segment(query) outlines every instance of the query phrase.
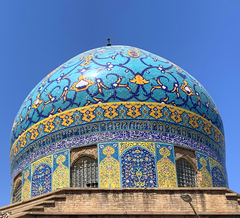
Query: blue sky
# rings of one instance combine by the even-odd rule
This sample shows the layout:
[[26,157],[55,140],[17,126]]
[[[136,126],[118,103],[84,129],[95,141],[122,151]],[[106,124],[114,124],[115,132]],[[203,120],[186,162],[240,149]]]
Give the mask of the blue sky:
[[197,79],[206,89],[214,100],[223,119],[227,151],[227,167],[230,189],[240,193],[239,179],[240,181],[239,159],[240,149],[238,137],[240,133],[240,117],[238,113],[240,106],[239,88],[240,72],[239,68],[240,34],[239,24],[240,20],[240,0],[203,0],[199,1],[185,0],[137,0],[105,1],[101,0],[89,1],[74,0],[36,1],[26,0],[22,1],[2,0],[0,4],[0,60],[1,78],[0,82],[2,94],[0,107],[1,113],[0,131],[1,139],[1,149],[0,168],[1,172],[0,187],[0,207],[10,203],[10,175],[9,152],[9,140],[13,121],[24,99],[39,81],[58,66],[80,53],[98,47],[105,46],[109,36],[113,45],[129,45],[144,49],[167,59],[180,66]]

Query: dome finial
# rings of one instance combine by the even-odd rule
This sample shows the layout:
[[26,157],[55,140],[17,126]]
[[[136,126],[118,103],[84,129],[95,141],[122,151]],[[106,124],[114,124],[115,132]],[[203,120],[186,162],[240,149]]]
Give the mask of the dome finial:
[[107,46],[111,46],[110,42],[110,38],[107,39],[108,42]]

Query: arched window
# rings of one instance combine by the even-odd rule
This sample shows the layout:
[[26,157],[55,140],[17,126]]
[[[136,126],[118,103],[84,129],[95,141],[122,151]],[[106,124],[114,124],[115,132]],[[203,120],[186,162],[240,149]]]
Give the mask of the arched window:
[[98,168],[97,161],[93,158],[85,156],[82,157],[76,161],[72,168],[72,187],[98,187]]
[[22,184],[20,184],[22,183],[18,184],[15,190],[14,189],[13,198],[13,203],[20,202],[21,200],[22,188]]
[[181,158],[176,161],[177,172],[178,182],[178,187],[196,187],[196,176],[194,167],[185,159],[183,158]]

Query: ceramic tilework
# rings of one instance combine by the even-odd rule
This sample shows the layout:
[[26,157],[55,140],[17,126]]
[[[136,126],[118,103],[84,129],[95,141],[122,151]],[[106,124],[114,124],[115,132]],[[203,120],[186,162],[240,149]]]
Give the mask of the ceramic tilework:
[[53,154],[53,177],[52,186],[52,190],[55,190],[59,188],[68,187],[70,186],[70,161],[69,150],[64,150],[66,151],[63,151]]
[[171,187],[169,188],[177,187],[177,179],[176,168],[175,159],[174,146],[165,144],[156,143],[157,170],[158,180],[158,186],[162,188],[164,188]]
[[[188,138],[175,135],[171,133],[165,133],[153,131],[144,131],[136,130],[128,131],[130,130],[120,131],[121,130],[116,131],[112,131],[96,133],[91,133],[83,135],[77,137],[67,138],[67,133],[65,130],[59,133],[59,138],[62,137],[62,140],[42,147],[27,156],[11,171],[13,180],[17,174],[30,163],[38,159],[50,154],[61,150],[66,149],[99,143],[103,143],[109,141],[109,142],[114,141],[130,141],[128,140],[137,141],[146,141],[150,140],[152,141],[166,143],[175,144],[183,147],[192,149],[206,154],[211,157],[215,159],[224,166],[225,162],[225,157],[221,156],[206,145]],[[43,145],[47,144],[46,141],[43,141],[42,144]],[[56,138],[56,135],[53,137]]]
[[[223,134],[223,130],[221,118],[213,101],[209,95],[199,82],[185,71],[171,62],[165,59],[138,48],[127,46],[107,46],[82,53],[59,67],[48,75],[32,90],[23,103],[15,119],[11,136],[11,144],[28,129],[51,115],[76,108],[100,103],[119,102],[131,102],[135,101],[144,102],[156,102],[179,107],[200,115],[213,123]],[[95,111],[90,107],[87,114],[85,109],[79,112],[83,115],[83,120],[88,121],[96,116]],[[173,119],[177,122],[182,122],[182,110],[169,113],[169,119]],[[117,116],[118,110],[112,106],[111,110],[105,109],[104,115],[112,119]],[[60,122],[64,125],[68,126],[75,122],[72,117],[63,115]],[[50,132],[56,124],[49,120],[44,125],[44,130]],[[127,115],[138,116],[140,112],[138,106],[133,111],[130,106],[127,111]],[[198,125],[198,117],[192,117],[191,122],[195,129]],[[33,127],[30,138],[34,139],[39,133]],[[159,118],[164,114],[158,113],[157,116]],[[150,112],[154,117],[156,111]],[[208,127],[204,130],[208,132]],[[161,111],[161,104],[159,108]]]
[[121,187],[120,174],[119,156],[118,151],[118,143],[100,143],[102,144],[98,144],[98,156],[99,176],[99,187],[104,188],[117,188]]
[[196,152],[197,161],[198,165],[198,169],[201,171],[202,179],[201,183],[201,187],[212,187],[212,180],[210,170],[209,158],[208,156],[198,152]]
[[[151,142],[145,142],[127,141],[129,142],[109,143],[102,143],[98,144],[99,177],[99,181],[100,187],[116,187],[116,182],[120,188],[121,187],[177,187],[177,183],[174,150],[174,146],[167,144],[163,144]],[[119,160],[121,161],[121,165],[119,170]],[[120,182],[120,174],[121,176],[121,185]]]
[[206,145],[217,153],[224,158],[225,156],[224,150],[215,142],[206,136],[197,131],[189,129],[191,128],[178,126],[177,124],[173,124],[166,122],[148,121],[131,120],[127,121],[116,121],[100,122],[95,124],[89,125],[83,125],[70,128],[62,130],[48,136],[44,136],[40,139],[35,141],[22,150],[20,154],[16,157],[14,159],[11,165],[12,170],[23,160],[30,154],[41,148],[50,144],[57,141],[63,140],[67,138],[87,134],[94,132],[99,132],[108,131],[129,129],[144,130],[148,131],[153,130],[157,132],[163,132],[170,133],[192,139],[192,140],[200,142]]
[[52,168],[49,165],[42,163],[36,168],[32,176],[32,180],[31,197],[33,197],[37,196],[50,192],[51,190],[52,172]]
[[44,157],[39,159],[26,167],[22,172],[22,200],[26,200],[32,197],[40,195],[59,188],[66,187],[70,187],[70,154],[69,150],[63,150],[48,156],[44,155]]
[[[136,102],[132,103],[122,102],[110,103],[87,106],[85,107],[74,109],[60,113],[45,119],[37,123],[27,130],[16,140],[11,149],[10,153],[11,161],[15,159],[16,156],[30,144],[47,135],[51,135],[63,129],[89,123],[87,132],[92,131],[104,131],[107,127],[108,129],[127,128],[131,129],[142,128],[146,129],[150,128],[155,129],[159,124],[155,123],[161,121],[164,123],[169,123],[169,128],[172,123],[176,125],[175,131],[179,133],[177,126],[189,128],[198,132],[204,135],[219,145],[219,149],[225,149],[224,144],[224,137],[220,131],[210,122],[199,115],[181,108],[158,103],[146,103]],[[126,122],[125,125],[120,126],[120,123],[115,122],[115,126],[99,126],[98,122],[104,120],[109,121],[115,118]],[[135,119],[134,125],[126,124]],[[148,124],[149,119],[151,121],[157,121],[151,125]],[[143,120],[146,122],[141,122]]]
[[31,192],[31,197],[34,197],[39,195],[44,194],[51,191],[52,189],[52,177],[53,157],[54,156],[50,155],[43,158],[42,158],[35,162],[31,164],[32,177]]
[[217,166],[216,166],[210,171],[212,171],[211,173],[212,177],[213,187],[225,187],[226,185],[225,179],[223,174],[219,167]]
[[22,200],[26,200],[30,198],[31,198],[31,176],[32,178],[31,169],[31,165],[28,166],[28,167],[23,170],[22,175]]
[[[143,146],[143,147],[139,145],[141,143],[136,143],[136,145],[131,147],[132,146],[128,146],[129,148],[122,153],[121,157],[122,183],[122,187],[126,188],[135,187],[133,188],[150,187],[157,187],[156,171],[155,158],[153,153],[146,149],[147,146]],[[126,142],[124,143],[120,143],[120,147],[122,144],[126,144]]]
[[209,156],[209,160],[210,166],[212,179],[213,187],[228,187],[227,182],[227,178],[226,173],[223,166],[215,160],[210,157]]

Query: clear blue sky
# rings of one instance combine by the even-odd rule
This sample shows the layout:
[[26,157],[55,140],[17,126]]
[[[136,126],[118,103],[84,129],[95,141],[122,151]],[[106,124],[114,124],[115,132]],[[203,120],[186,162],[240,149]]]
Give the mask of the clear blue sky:
[[74,56],[90,49],[107,45],[106,39],[110,36],[112,45],[129,45],[138,47],[163,57],[180,66],[196,78],[206,89],[215,101],[224,123],[227,152],[227,167],[230,189],[240,193],[240,171],[239,167],[240,143],[238,137],[240,133],[240,115],[238,114],[240,106],[240,69],[239,65],[240,59],[240,30],[239,26],[240,20],[240,0],[203,0],[199,1],[187,0],[135,0],[107,1],[99,0],[91,1],[69,0],[41,1],[23,0],[0,0],[0,72],[1,77],[0,84],[2,94],[0,106],[1,116],[0,128],[1,146],[0,168],[1,172],[0,187],[0,207],[10,203],[10,182],[9,141],[13,121],[23,101],[28,94],[40,80],[57,67]]

